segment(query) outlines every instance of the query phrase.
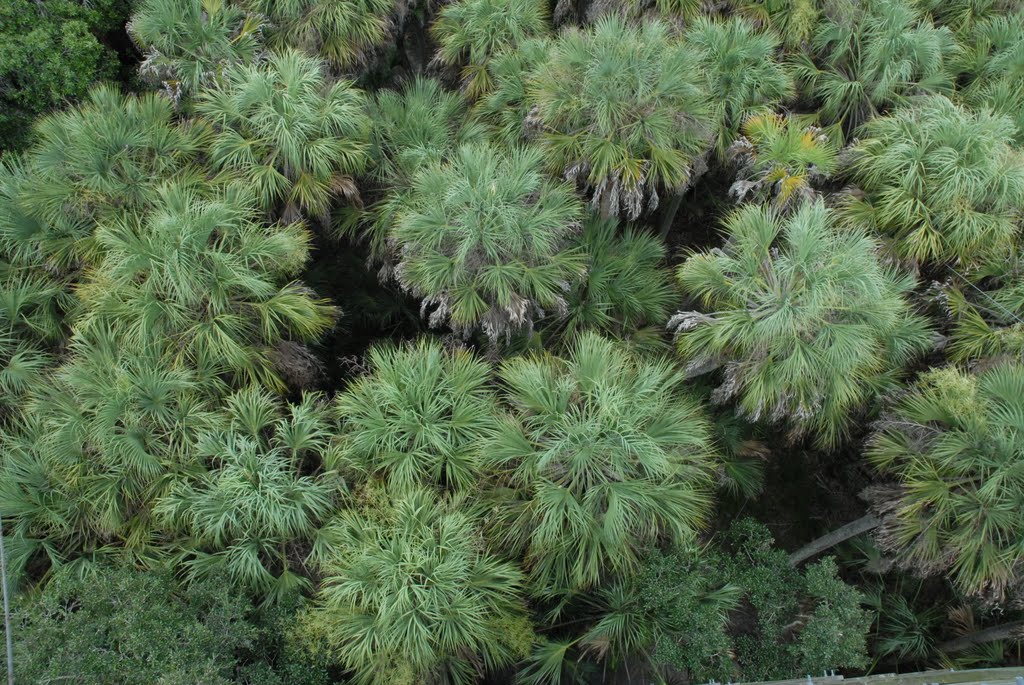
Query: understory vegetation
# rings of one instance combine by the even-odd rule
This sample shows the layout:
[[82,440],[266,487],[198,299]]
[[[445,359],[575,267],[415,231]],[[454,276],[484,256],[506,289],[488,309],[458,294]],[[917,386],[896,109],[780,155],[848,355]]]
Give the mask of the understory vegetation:
[[941,668],[1021,665],[1024,640],[1024,260],[1024,2],[1001,0],[10,0],[0,10],[0,497],[16,679],[24,683],[307,685],[539,685],[742,682]]

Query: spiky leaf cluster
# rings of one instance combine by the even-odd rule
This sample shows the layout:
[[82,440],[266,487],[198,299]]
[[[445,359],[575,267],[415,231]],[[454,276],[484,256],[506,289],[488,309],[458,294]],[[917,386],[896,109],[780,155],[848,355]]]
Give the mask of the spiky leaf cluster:
[[728,154],[738,166],[737,180],[729,190],[738,201],[749,199],[772,199],[779,208],[788,208],[817,196],[814,183],[828,178],[836,171],[838,151],[832,136],[798,117],[767,113],[748,118],[741,127],[742,136],[729,148]]
[[813,38],[815,61],[805,57],[800,61],[798,73],[815,98],[820,101],[820,116],[825,124],[841,123],[848,131],[895,106],[908,103],[911,96],[951,92],[950,62],[957,49],[952,32],[947,27],[935,27],[911,0],[871,0],[864,2],[849,0],[832,0]]
[[884,420],[870,444],[868,456],[883,472],[896,478],[903,488],[881,536],[886,546],[897,551],[901,562],[923,572],[945,571],[966,593],[989,589],[999,593],[1015,578],[1024,555],[1024,520],[1019,503],[1024,494],[1024,368],[1006,363],[973,375],[952,367],[929,372]]
[[372,123],[369,152],[372,163],[374,179],[387,193],[364,214],[354,217],[353,225],[344,227],[350,230],[360,223],[369,223],[367,233],[374,256],[381,258],[387,257],[387,233],[396,218],[396,214],[407,200],[415,175],[421,168],[448,160],[460,145],[484,141],[483,126],[465,119],[467,106],[464,98],[443,89],[437,80],[416,78],[400,91],[384,90],[378,92],[370,105],[369,113]]
[[1012,119],[1017,127],[1014,140],[1018,146],[1024,142],[1024,10],[1008,15],[995,14],[975,23],[963,41],[965,48],[955,63],[966,84],[959,93],[959,97],[974,109],[989,108]]
[[507,152],[492,146],[470,145],[459,148],[450,160],[425,166],[415,176],[410,190],[388,237],[396,249],[395,275],[400,285],[434,309],[430,316],[433,324],[448,322],[458,332],[467,333],[480,327],[492,341],[518,330],[531,327],[540,310],[565,311],[565,295],[584,270],[582,254],[567,245],[568,238],[577,230],[582,208],[567,184],[550,182],[543,173],[541,152],[526,147]]
[[726,241],[724,248],[693,255],[678,270],[681,287],[702,305],[703,312],[685,312],[675,315],[679,349],[694,374],[722,366],[723,379],[714,396],[717,401],[737,400],[739,412],[753,420],[785,421],[795,435],[810,434],[825,446],[839,442],[853,414],[898,379],[901,367],[930,346],[924,321],[912,313],[904,296],[915,284],[911,277],[898,274],[880,262],[878,242],[862,232],[839,229],[834,213],[819,202],[804,205],[788,218],[765,206],[747,206],[736,211],[725,221]]
[[341,421],[339,465],[365,478],[380,477],[394,493],[408,491],[422,485],[468,491],[480,485],[486,463],[484,441],[494,433],[496,407],[493,393],[488,386],[490,371],[488,365],[465,350],[448,352],[435,342],[421,340],[418,344],[399,347],[385,346],[373,348],[368,355],[369,373],[353,383],[335,402]]
[[851,174],[866,196],[852,202],[846,210],[851,218],[893,236],[898,254],[919,261],[959,262],[967,266],[1003,257],[1019,230],[1020,207],[1024,200],[1024,157],[1009,145],[1016,131],[1011,120],[987,111],[969,111],[939,95],[870,121],[864,128],[862,140],[855,146]]
[[174,482],[172,475],[188,470],[196,463],[191,446],[211,415],[218,384],[208,369],[191,370],[175,363],[153,348],[125,348],[110,331],[100,331],[91,338],[77,337],[70,342],[69,359],[54,371],[45,385],[38,385],[23,407],[17,426],[4,434],[4,457],[0,479],[0,505],[13,522],[8,550],[16,574],[30,562],[43,568],[83,573],[99,562],[124,552],[151,561],[159,555],[161,541],[152,517],[152,505]]
[[168,185],[156,191],[152,213],[142,216],[132,214],[102,224],[94,237],[103,257],[90,279],[78,288],[84,310],[76,326],[82,333],[110,329],[130,348],[157,346],[197,367],[211,366],[221,372],[276,388],[284,387],[266,350],[286,339],[310,340],[320,335],[332,322],[335,310],[298,282],[288,282],[307,260],[310,236],[300,224],[269,227],[256,221],[257,212],[247,192],[235,187],[208,197],[188,186]]
[[147,210],[159,185],[172,180],[193,184],[201,182],[203,174],[195,164],[207,141],[203,125],[175,123],[173,104],[166,98],[153,94],[126,96],[109,86],[98,86],[90,92],[88,100],[79,107],[53,114],[39,121],[36,128],[37,142],[27,154],[28,170],[34,177],[34,185],[22,194],[22,205],[27,217],[42,224],[39,239],[49,258],[64,267],[95,260],[97,254],[91,237],[98,220]]
[[347,81],[330,81],[324,63],[293,50],[271,55],[263,64],[231,65],[224,70],[222,82],[202,92],[196,103],[196,110],[216,125],[217,132],[210,146],[210,156],[220,168],[238,175],[255,193],[264,208],[293,220],[299,211],[318,217],[325,217],[335,196],[358,201],[353,175],[364,169],[369,122],[366,116],[364,95]]
[[477,522],[460,500],[443,501],[427,490],[414,489],[395,499],[390,507],[363,513],[355,510],[342,511],[324,534],[332,538],[332,553],[324,564],[325,579],[319,606],[310,623],[326,632],[325,638],[354,673],[354,683],[401,683],[448,682],[458,685],[476,683],[479,669],[491,670],[516,660],[515,633],[527,629],[520,597],[521,575],[514,565],[502,561],[486,550]]
[[621,228],[614,218],[602,219],[592,213],[585,222],[578,241],[587,261],[586,275],[568,297],[568,317],[553,323],[570,336],[589,329],[655,346],[660,336],[661,323],[667,320],[673,298],[673,290],[669,272],[664,267],[666,248],[656,237],[634,227]]
[[227,577],[235,585],[257,593],[269,600],[281,599],[298,588],[309,589],[309,582],[290,559],[304,556],[319,526],[335,510],[334,493],[337,488],[321,474],[309,475],[307,471],[320,468],[330,444],[332,425],[326,403],[317,395],[305,395],[302,401],[282,409],[280,401],[258,387],[247,387],[226,398],[221,412],[211,418],[208,429],[196,439],[195,456],[209,468],[191,479],[181,481],[156,505],[156,514],[170,529],[186,536],[184,544],[185,565],[193,579]]
[[462,86],[468,98],[475,99],[489,92],[493,86],[488,64],[492,57],[501,52],[513,51],[526,40],[546,33],[548,25],[546,4],[538,0],[460,0],[442,7],[432,28],[433,33],[439,44],[437,57],[441,63],[451,66],[461,66]]
[[646,206],[656,207],[659,192],[681,192],[698,175],[699,159],[712,140],[713,129],[697,57],[686,43],[674,37],[668,25],[659,21],[628,25],[620,17],[608,16],[586,30],[568,29],[551,43],[546,60],[538,64],[529,77],[526,94],[541,129],[540,139],[550,168],[593,189],[593,200],[605,216],[622,212],[630,219],[636,218]]
[[323,58],[338,68],[353,68],[365,59],[369,51],[382,43],[387,36],[389,17],[396,4],[394,0],[244,0],[244,4],[253,12],[266,18],[270,25],[267,30],[267,43],[278,51],[293,47],[313,57]]
[[488,453],[503,465],[515,499],[503,506],[494,531],[513,549],[523,552],[536,595],[553,596],[591,588],[612,574],[634,569],[643,546],[663,537],[678,541],[690,538],[703,526],[710,505],[709,486],[713,460],[709,425],[699,404],[684,390],[682,373],[664,358],[648,358],[593,333],[577,336],[564,356],[547,355],[512,359],[501,365],[500,376],[509,413]]
[[781,41],[772,33],[758,30],[746,19],[736,16],[722,21],[699,16],[689,27],[685,36],[686,43],[693,47],[699,64],[707,79],[706,92],[715,94],[711,106],[717,129],[717,151],[722,156],[737,135],[741,126],[750,116],[766,114],[794,94],[793,80],[787,67],[777,59]]
[[251,62],[261,46],[261,18],[249,14],[228,0],[146,0],[136,7],[126,30],[145,55],[139,72],[147,79],[162,85],[171,97],[192,96],[200,87],[212,84],[227,65]]

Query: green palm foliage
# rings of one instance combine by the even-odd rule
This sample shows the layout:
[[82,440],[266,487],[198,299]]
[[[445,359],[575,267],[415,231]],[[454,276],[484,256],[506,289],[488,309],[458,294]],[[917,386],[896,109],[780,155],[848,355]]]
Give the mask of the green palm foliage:
[[146,0],[136,7],[127,28],[132,38],[145,56],[140,68],[141,75],[162,85],[172,97],[189,96],[201,87],[213,83],[226,65],[250,62],[255,58],[261,43],[261,20],[248,14],[228,0]]
[[920,5],[926,10],[932,14],[937,23],[948,26],[958,34],[963,35],[969,33],[980,23],[995,17],[1009,15],[1020,10],[1022,6],[1020,0],[924,0]]
[[851,174],[866,196],[851,202],[847,209],[852,220],[871,226],[894,237],[896,251],[901,255],[919,261],[957,261],[968,266],[1004,256],[1019,227],[1019,208],[1024,200],[1024,158],[1008,144],[1017,131],[1010,120],[987,111],[973,112],[960,107],[943,97],[934,97],[867,123],[863,138],[855,147]]
[[990,589],[1000,594],[1014,577],[1024,554],[1024,521],[1019,504],[1024,490],[1024,369],[1016,364],[996,366],[974,376],[953,367],[929,372],[884,420],[871,442],[868,456],[883,472],[898,478],[903,490],[881,532],[883,546],[899,550],[901,562],[920,571],[947,571],[958,587],[967,593]]
[[802,49],[809,44],[818,25],[820,13],[818,0],[731,0],[729,4],[733,6],[736,12],[754,22],[773,31],[782,38],[784,45],[790,50]]
[[670,274],[665,267],[666,247],[656,236],[632,227],[621,229],[614,218],[603,219],[592,213],[584,223],[578,244],[587,258],[587,274],[568,297],[568,317],[554,323],[569,337],[588,328],[648,346],[657,346],[674,297]]
[[534,136],[539,123],[531,110],[533,106],[527,94],[530,74],[549,59],[552,41],[548,38],[534,38],[523,42],[514,50],[495,54],[488,62],[488,73],[492,86],[491,91],[476,102],[473,112],[474,118],[487,126],[493,139],[511,147],[521,144],[523,140]]
[[0,404],[13,409],[36,383],[42,382],[42,372],[50,363],[49,348],[61,342],[66,334],[64,316],[75,304],[66,279],[48,261],[41,247],[40,237],[44,232],[43,226],[31,217],[24,205],[26,195],[34,185],[34,177],[12,159],[10,163],[0,162]]
[[780,46],[780,39],[770,32],[757,30],[752,23],[740,16],[718,21],[707,17],[698,17],[685,34],[686,42],[694,49],[707,80],[706,92],[716,94],[712,101],[712,111],[717,123],[717,150],[722,156],[735,139],[742,124],[751,116],[766,114],[784,100],[791,98],[794,93],[793,80],[786,66],[776,60]]
[[623,212],[632,220],[642,212],[645,198],[650,209],[657,205],[658,190],[679,193],[691,183],[714,133],[699,64],[692,48],[674,38],[668,25],[657,20],[630,26],[617,16],[607,16],[587,30],[567,29],[551,45],[546,62],[540,63],[528,78],[527,101],[534,107],[548,164],[552,169],[593,189],[593,200],[605,217]]
[[693,373],[724,366],[722,383],[712,397],[721,403],[736,398],[738,412],[752,420],[786,421],[794,436],[811,433],[822,446],[838,444],[853,414],[881,392],[894,386],[905,363],[931,346],[925,322],[911,312],[904,295],[914,287],[913,278],[895,273],[879,261],[879,243],[858,230],[841,230],[833,213],[818,202],[803,205],[788,218],[767,207],[750,205],[733,213],[725,222],[727,241],[724,248],[690,256],[678,272],[683,290],[703,305],[704,312],[679,312],[671,323],[677,328],[679,349]]
[[762,200],[772,199],[778,207],[785,209],[817,196],[813,183],[829,178],[837,168],[838,149],[832,137],[820,128],[808,124],[799,117],[769,113],[748,118],[741,127],[742,136],[729,148],[728,153],[738,167],[738,179],[729,190],[739,202],[747,199]]
[[324,534],[332,539],[331,555],[324,564],[325,579],[319,606],[309,620],[321,639],[336,649],[346,666],[354,670],[354,683],[452,683],[456,685],[475,683],[481,675],[518,659],[531,638],[520,597],[521,575],[514,565],[502,561],[487,552],[476,521],[462,501],[440,501],[429,491],[414,489],[396,498],[391,506],[364,512],[343,510]]
[[268,45],[276,49],[295,48],[315,57],[323,58],[338,68],[351,68],[364,60],[368,51],[382,43],[387,35],[389,16],[396,4],[394,0],[244,0],[245,5],[252,11],[267,18],[270,24],[267,34]]
[[395,277],[402,288],[423,300],[424,308],[434,308],[429,318],[433,326],[447,321],[461,335],[480,327],[492,342],[515,331],[530,328],[540,308],[564,312],[566,291],[584,272],[583,255],[566,244],[581,219],[581,207],[568,185],[551,182],[544,176],[541,151],[525,147],[507,152],[491,146],[472,145],[459,148],[450,161],[427,165],[415,175],[410,192],[390,231],[389,239],[396,248]]
[[396,214],[406,201],[416,174],[423,167],[440,163],[449,158],[461,144],[483,141],[483,129],[479,124],[466,121],[466,101],[458,94],[444,90],[435,79],[416,78],[401,91],[383,90],[376,94],[369,111],[372,122],[370,151],[374,179],[387,193],[368,210],[369,217],[361,213],[353,217],[356,221],[344,227],[352,231],[362,218],[372,224],[367,232],[374,257],[385,258],[387,251],[387,231],[396,219]]
[[1024,142],[1024,10],[1013,14],[992,16],[976,23],[964,39],[964,49],[957,62],[958,71],[967,85],[958,93],[962,100],[975,109],[989,108],[1012,119],[1017,129],[1013,140],[1018,146]]
[[300,224],[269,227],[257,221],[257,211],[247,191],[234,187],[208,197],[188,186],[168,185],[155,192],[159,199],[151,213],[142,217],[132,214],[105,223],[98,228],[95,239],[104,257],[78,291],[83,310],[76,327],[83,332],[112,329],[122,343],[133,348],[156,345],[195,367],[210,366],[248,382],[284,389],[267,351],[283,339],[314,340],[333,322],[335,310],[299,283],[287,281],[303,267],[308,256],[310,236]]
[[310,583],[293,561],[308,552],[319,525],[335,510],[334,493],[337,488],[321,475],[304,475],[304,471],[319,468],[329,447],[332,429],[328,407],[318,395],[305,395],[302,400],[283,409],[279,401],[260,388],[248,387],[226,398],[223,410],[210,420],[211,428],[198,438],[194,456],[208,465],[209,470],[191,480],[180,480],[156,506],[156,514],[173,531],[183,533],[185,563],[193,579],[227,577],[236,587],[243,587],[270,600],[282,599],[297,588],[310,589]]
[[541,0],[459,0],[442,8],[432,28],[433,33],[439,45],[437,59],[447,66],[462,66],[463,89],[470,99],[475,99],[489,92],[493,86],[488,66],[490,59],[499,52],[514,51],[522,42],[547,32],[548,22],[546,3]]
[[986,290],[981,290],[972,282],[952,284],[945,292],[949,314],[952,324],[947,351],[951,361],[959,363],[977,362],[988,363],[1002,359],[1024,359],[1024,282],[1020,277],[1020,265],[1015,258],[994,266],[985,282]]
[[825,124],[840,123],[848,130],[852,130],[875,115],[897,105],[906,104],[911,96],[951,92],[950,62],[957,49],[952,32],[946,27],[936,28],[911,0],[871,0],[864,2],[849,0],[832,0],[812,42],[817,62],[804,58],[798,66],[797,73],[820,103],[820,114]]
[[21,413],[17,426],[5,433],[0,488],[0,505],[14,525],[8,530],[11,562],[16,573],[32,559],[46,568],[84,572],[96,562],[124,551],[144,560],[159,557],[161,542],[152,517],[152,503],[173,484],[175,475],[196,467],[191,446],[213,412],[210,400],[220,387],[207,368],[194,371],[175,365],[152,348],[124,347],[110,331],[98,331],[94,338],[75,337],[69,345],[69,360],[56,369],[45,384],[36,385]]
[[64,268],[84,261],[93,261],[98,257],[91,237],[96,221],[123,213],[144,211],[154,196],[155,187],[171,179],[197,184],[204,174],[194,165],[206,142],[203,125],[175,124],[173,103],[158,95],[126,96],[109,86],[98,86],[91,91],[88,100],[79,107],[53,114],[39,121],[36,128],[37,143],[28,154],[28,172],[34,176],[34,183],[21,195],[26,217],[43,224],[39,237],[49,258]]
[[217,126],[217,133],[210,146],[210,155],[220,168],[236,173],[254,190],[263,207],[269,210],[282,210],[285,218],[294,218],[299,211],[322,218],[328,213],[333,198],[339,195],[357,203],[359,197],[352,176],[364,169],[369,126],[363,94],[346,81],[330,81],[324,64],[293,50],[270,56],[265,63],[250,65],[231,65],[224,70],[222,82],[200,94],[195,108]]
[[352,470],[362,478],[380,477],[394,493],[410,491],[422,486],[433,486],[466,491],[479,486],[486,464],[483,442],[494,433],[496,408],[493,394],[488,386],[490,367],[466,350],[447,351],[437,342],[422,340],[414,345],[374,347],[368,357],[370,372],[350,385],[336,400],[336,408],[341,419],[339,461],[342,471]]
[[711,506],[710,479],[713,466],[710,427],[699,403],[684,390],[682,373],[666,359],[644,357],[593,333],[584,333],[574,340],[564,358],[549,355],[509,359],[501,365],[500,376],[509,413],[488,453],[501,463],[513,495],[495,517],[495,531],[511,549],[524,554],[531,573],[534,592],[541,596],[557,596],[592,588],[608,576],[635,568],[643,546],[663,538],[678,541],[692,538],[702,526]]

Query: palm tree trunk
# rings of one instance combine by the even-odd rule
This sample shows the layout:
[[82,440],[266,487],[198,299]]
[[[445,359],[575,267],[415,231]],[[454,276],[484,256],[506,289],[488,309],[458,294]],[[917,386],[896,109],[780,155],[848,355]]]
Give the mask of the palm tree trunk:
[[938,650],[947,653],[953,653],[965,650],[974,645],[987,643],[1010,638],[1024,639],[1024,620],[1019,620],[977,631],[940,644]]
[[683,197],[683,193],[679,192],[673,192],[670,200],[662,215],[660,223],[660,238],[664,241],[667,237],[673,225],[675,216],[682,202]]
[[846,540],[878,527],[882,520],[873,513],[869,513],[864,516],[826,534],[809,543],[789,556],[789,565],[796,566],[810,558]]

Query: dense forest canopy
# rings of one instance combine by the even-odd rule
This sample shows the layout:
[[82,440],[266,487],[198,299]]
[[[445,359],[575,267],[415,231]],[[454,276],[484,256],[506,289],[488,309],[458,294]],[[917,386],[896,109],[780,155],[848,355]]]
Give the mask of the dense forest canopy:
[[17,682],[288,685],[700,683],[786,679],[835,670],[846,674],[1022,664],[1024,634],[1024,14],[1019,0],[6,0],[0,9],[0,504]]

